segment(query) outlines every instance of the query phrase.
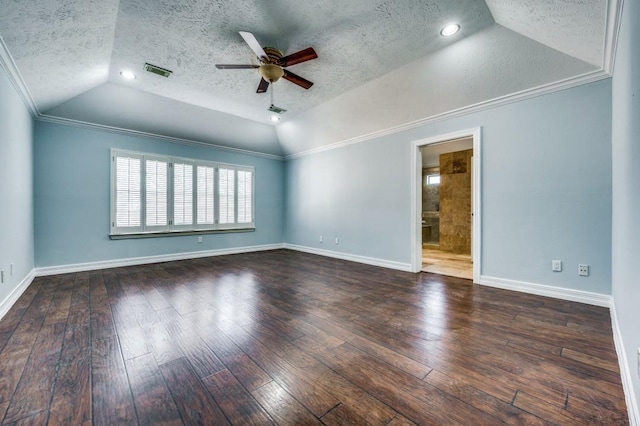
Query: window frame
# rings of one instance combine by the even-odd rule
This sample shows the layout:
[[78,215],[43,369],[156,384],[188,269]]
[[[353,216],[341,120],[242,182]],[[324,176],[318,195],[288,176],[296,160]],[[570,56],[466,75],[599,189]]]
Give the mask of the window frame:
[[[255,167],[180,157],[162,155],[110,148],[110,238],[114,239],[125,238],[137,238],[150,236],[224,232],[243,232],[255,230]],[[123,226],[117,226],[117,161],[119,157],[139,159],[141,161],[140,180],[140,226],[133,227]],[[146,221],[147,199],[147,187],[146,172],[147,160],[163,161],[167,163],[167,225],[153,226],[148,226]],[[175,164],[183,164],[192,166],[192,195],[191,199],[192,217],[192,223],[185,225],[175,225],[174,209],[175,205],[174,194]],[[204,223],[198,224],[198,167],[213,168],[213,224]],[[218,173],[221,168],[234,170],[234,223],[219,224],[219,177]],[[244,223],[238,222],[238,171],[251,172],[251,187],[250,209],[251,221]]]
[[[440,185],[441,179],[441,175],[439,174],[432,174],[426,176],[426,184],[429,186]],[[437,182],[433,182],[436,181],[437,179]]]

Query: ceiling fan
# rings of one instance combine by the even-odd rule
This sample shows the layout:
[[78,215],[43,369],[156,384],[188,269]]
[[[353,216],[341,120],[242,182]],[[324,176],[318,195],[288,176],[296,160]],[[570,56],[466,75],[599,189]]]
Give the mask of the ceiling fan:
[[313,83],[285,69],[289,66],[308,61],[318,57],[314,49],[310,47],[290,55],[284,56],[278,49],[267,47],[263,48],[251,32],[240,31],[240,34],[258,58],[261,64],[255,65],[215,64],[216,68],[221,69],[257,69],[262,77],[257,89],[257,93],[266,93],[270,83],[274,83],[281,77],[305,89],[309,89]]

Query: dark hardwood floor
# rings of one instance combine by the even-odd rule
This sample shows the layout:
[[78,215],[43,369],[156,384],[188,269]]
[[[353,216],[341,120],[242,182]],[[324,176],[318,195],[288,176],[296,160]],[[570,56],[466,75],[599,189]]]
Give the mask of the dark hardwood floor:
[[412,274],[289,251],[281,250],[37,278],[0,322],[0,418],[3,424],[109,425],[122,424],[351,424],[360,425],[463,424],[628,424],[628,420],[607,309],[474,285],[466,280],[423,273]]

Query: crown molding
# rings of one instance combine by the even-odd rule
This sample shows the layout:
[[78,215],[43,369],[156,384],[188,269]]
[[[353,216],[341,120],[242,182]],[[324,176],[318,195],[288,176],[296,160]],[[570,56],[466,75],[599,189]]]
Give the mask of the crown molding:
[[603,62],[603,69],[609,76],[613,76],[613,74],[615,63],[615,56],[617,49],[618,38],[624,4],[624,0],[609,0],[608,2],[607,19],[605,33],[605,48]]
[[385,129],[304,151],[284,156],[286,160],[317,154],[322,152],[336,149],[390,135],[431,124],[505,105],[560,91],[605,79],[611,76],[603,70],[597,70],[591,72],[533,88],[510,94],[464,107]]
[[4,70],[7,75],[9,80],[27,108],[33,118],[37,118],[40,114],[37,106],[18,69],[16,64],[7,47],[2,37],[0,35],[0,67]]
[[281,161],[285,159],[283,156],[258,152],[208,143],[200,141],[179,138],[135,130],[87,122],[71,119],[47,115],[48,114],[41,114],[35,119],[39,121],[75,127],[83,128],[133,136],[157,139],[173,143],[216,149],[235,153]]

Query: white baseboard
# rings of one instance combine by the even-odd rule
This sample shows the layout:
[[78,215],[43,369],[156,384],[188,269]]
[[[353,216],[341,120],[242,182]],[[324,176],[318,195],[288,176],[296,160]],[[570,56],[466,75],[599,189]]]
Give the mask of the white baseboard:
[[35,271],[33,268],[27,275],[7,296],[0,304],[0,319],[2,319],[19,298],[29,286],[35,277]]
[[284,244],[273,244],[269,245],[250,246],[231,248],[182,253],[162,255],[121,259],[75,264],[35,268],[35,276],[44,276],[112,268],[148,264],[191,259],[216,256],[273,250],[284,248]]
[[613,298],[609,295],[578,290],[518,281],[492,277],[482,275],[478,284],[482,285],[532,294],[549,297],[603,307],[611,307]]
[[614,342],[617,354],[626,404],[629,416],[630,426],[640,426],[640,412],[635,395],[633,385],[631,368],[627,358],[625,349],[617,317],[617,313],[615,307],[615,303],[612,302],[610,309],[611,318]]
[[328,257],[360,263],[408,272],[412,272],[411,264],[380,259],[327,250],[320,249],[292,244],[285,243],[283,248],[287,249]]

